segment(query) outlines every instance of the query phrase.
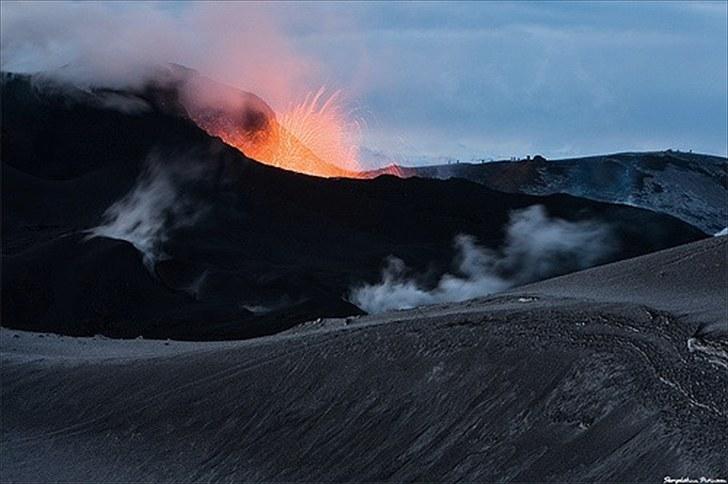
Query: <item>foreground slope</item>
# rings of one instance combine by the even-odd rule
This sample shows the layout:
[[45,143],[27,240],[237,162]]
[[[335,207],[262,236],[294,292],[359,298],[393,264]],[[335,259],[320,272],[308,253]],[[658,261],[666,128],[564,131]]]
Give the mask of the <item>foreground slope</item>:
[[659,309],[669,311],[685,320],[701,325],[700,333],[721,331],[728,336],[728,236],[719,236],[696,243],[670,249],[635,259],[627,260],[551,279],[519,288],[519,291],[527,291],[545,295],[575,297],[599,301],[621,301],[639,304],[646,304]]
[[[534,294],[531,290],[462,303],[357,319],[320,321],[279,335],[241,342],[193,343],[70,338],[5,330],[0,331],[2,397],[0,470],[3,480],[64,481],[406,481],[662,481],[664,476],[725,477],[728,469],[725,457],[728,395],[727,340],[697,333],[700,324],[689,318],[696,308],[686,305],[680,317],[650,305],[649,297],[635,304],[615,291],[601,301]],[[726,237],[684,246],[676,259],[674,251],[653,255],[650,262],[672,267],[675,282],[693,269],[692,253],[713,261],[702,270],[710,280],[719,280],[725,272]],[[725,307],[724,287],[706,284],[715,312]],[[640,258],[603,268],[628,273],[646,260]],[[642,293],[665,294],[666,288],[648,281]]]

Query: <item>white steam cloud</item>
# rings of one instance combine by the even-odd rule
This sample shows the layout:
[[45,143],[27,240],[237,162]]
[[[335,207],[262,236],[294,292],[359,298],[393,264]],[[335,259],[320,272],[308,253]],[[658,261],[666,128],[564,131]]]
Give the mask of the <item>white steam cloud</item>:
[[144,264],[153,272],[154,263],[167,257],[163,248],[173,230],[193,225],[205,212],[206,208],[195,201],[181,188],[184,183],[200,175],[201,167],[189,163],[173,162],[164,163],[159,157],[153,156],[148,161],[147,167],[141,174],[131,191],[108,208],[104,214],[104,223],[90,230],[89,238],[104,237],[127,241],[143,254]]
[[508,225],[504,246],[497,252],[477,245],[474,236],[460,235],[455,238],[454,245],[456,252],[454,273],[448,273],[442,276],[434,288],[427,288],[418,283],[416,277],[409,276],[405,262],[390,255],[382,272],[382,281],[376,284],[367,284],[353,289],[350,294],[350,300],[368,313],[376,313],[398,309],[408,309],[423,305],[450,302],[457,302],[498,292],[513,286],[589,267],[604,261],[614,250],[616,243],[609,227],[594,221],[572,222],[548,216],[543,206],[536,205],[513,212]]

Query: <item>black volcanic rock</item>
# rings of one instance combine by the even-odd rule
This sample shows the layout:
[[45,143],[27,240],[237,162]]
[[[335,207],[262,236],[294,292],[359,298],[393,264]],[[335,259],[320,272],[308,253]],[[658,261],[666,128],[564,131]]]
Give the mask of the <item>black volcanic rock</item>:
[[[153,327],[163,322],[168,323],[170,318],[186,320],[194,317],[195,306],[191,297],[173,291],[158,283],[144,266],[139,252],[127,242],[105,238],[96,238],[86,241],[82,235],[71,234],[58,237],[46,243],[36,244],[24,251],[5,257],[3,261],[3,321],[12,321],[14,325],[37,331],[52,331],[61,326],[67,334],[82,335],[101,333],[112,336],[133,337],[144,333],[141,324]],[[205,317],[215,320],[214,310],[206,308]]]
[[[108,102],[109,93],[34,86],[28,78],[5,74],[2,85],[2,183],[3,299],[2,326],[76,334],[189,339],[241,338],[276,332],[311,318],[360,314],[360,310],[344,300],[352,284],[376,280],[385,257],[395,254],[416,270],[442,273],[449,268],[453,255],[452,239],[460,233],[471,234],[489,248],[503,244],[505,226],[512,211],[539,204],[552,216],[570,220],[596,220],[610,226],[617,242],[609,261],[631,257],[705,237],[701,231],[672,217],[630,207],[597,202],[566,195],[537,196],[499,192],[465,180],[402,179],[389,176],[368,180],[315,178],[262,165],[203,132],[174,105],[175,96],[145,91],[112,94],[144,103],[145,109],[130,110]],[[158,253],[148,272],[143,259],[128,243],[102,239],[84,240],[88,230],[103,223],[103,212],[125,196],[141,213],[151,207],[164,222],[155,219],[148,229],[164,229],[164,237],[155,244]],[[134,197],[135,190],[150,189],[150,163],[169,176],[153,181],[166,190],[167,184],[176,184],[171,197],[185,207],[175,212],[154,199],[146,205]]]

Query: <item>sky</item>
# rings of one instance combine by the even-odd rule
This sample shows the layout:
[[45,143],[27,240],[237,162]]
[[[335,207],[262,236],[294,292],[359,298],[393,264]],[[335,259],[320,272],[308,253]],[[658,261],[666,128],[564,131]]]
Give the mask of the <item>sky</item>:
[[196,69],[213,78],[259,95],[278,110],[324,85],[330,92],[341,90],[349,114],[360,128],[361,157],[370,167],[394,161],[404,164],[433,163],[448,159],[502,159],[536,153],[555,158],[634,150],[682,149],[726,156],[728,144],[728,2],[518,2],[256,3],[210,2],[17,3],[3,1],[0,19],[0,59],[3,70],[31,72],[73,64],[97,83],[131,82],[138,73],[134,63],[177,62]]

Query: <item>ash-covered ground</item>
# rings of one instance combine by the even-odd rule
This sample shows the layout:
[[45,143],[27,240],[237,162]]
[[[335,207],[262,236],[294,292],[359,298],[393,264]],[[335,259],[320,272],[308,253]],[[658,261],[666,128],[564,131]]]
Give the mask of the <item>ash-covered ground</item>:
[[80,338],[3,329],[1,333],[2,423],[0,466],[3,481],[127,482],[132,481],[445,481],[584,482],[588,481],[661,482],[665,476],[727,477],[728,341],[726,337],[726,237],[718,237],[541,283],[488,298],[366,317],[313,321],[277,335],[245,341],[208,343]]

